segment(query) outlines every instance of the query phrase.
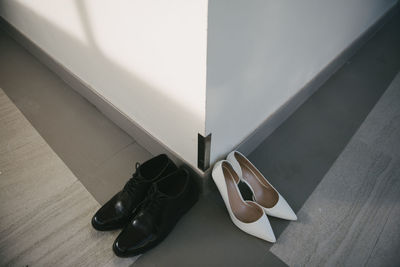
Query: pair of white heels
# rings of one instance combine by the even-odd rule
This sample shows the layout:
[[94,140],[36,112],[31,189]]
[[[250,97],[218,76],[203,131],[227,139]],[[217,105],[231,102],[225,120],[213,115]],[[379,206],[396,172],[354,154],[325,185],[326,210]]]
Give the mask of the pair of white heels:
[[[217,186],[226,206],[232,221],[238,228],[247,233],[272,243],[276,242],[275,236],[267,216],[268,215],[288,220],[298,220],[296,215],[283,197],[279,193],[247,158],[238,151],[233,151],[228,155],[227,160],[220,161],[215,164],[212,173],[213,180]],[[253,201],[245,201],[242,196],[237,185],[241,181],[245,182],[253,192]]]

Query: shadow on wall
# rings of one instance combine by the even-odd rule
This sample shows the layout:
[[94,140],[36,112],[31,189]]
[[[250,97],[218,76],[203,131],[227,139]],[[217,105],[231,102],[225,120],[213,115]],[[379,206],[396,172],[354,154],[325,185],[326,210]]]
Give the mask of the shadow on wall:
[[[322,70],[328,70],[331,63],[384,14],[392,7],[394,0],[380,1],[376,0],[322,1],[305,0],[300,2],[286,1],[271,1],[209,0],[208,32],[206,132],[213,134],[212,160],[225,156],[232,148],[251,136],[254,131],[262,125],[275,125],[281,121],[285,115],[279,110],[286,105],[290,106],[304,93],[304,89],[310,90],[308,86],[316,83],[315,79]],[[225,118],[227,114],[236,119],[238,123],[231,123]]]
[[[24,18],[24,23],[30,23],[36,27],[46,29],[46,39],[56,40],[46,52],[59,62],[59,57],[55,56],[55,46],[59,43],[65,44],[70,50],[66,54],[77,51],[76,55],[84,55],[84,58],[71,60],[65,59],[61,64],[73,73],[85,73],[79,76],[80,79],[94,88],[100,93],[100,91],[107,91],[104,97],[115,105],[164,144],[171,144],[171,137],[178,139],[175,144],[181,144],[185,147],[192,148],[186,151],[193,151],[193,155],[180,155],[190,162],[196,163],[197,147],[193,148],[197,144],[197,133],[199,129],[199,122],[204,122],[204,118],[189,108],[187,103],[183,103],[170,94],[164,89],[155,87],[108,56],[103,52],[97,43],[90,23],[86,6],[84,1],[75,0],[75,3],[87,41],[87,45],[58,27],[52,22],[20,3],[16,2],[10,4],[0,3],[0,9],[6,14],[14,8],[18,16]],[[121,94],[116,94],[113,90],[122,90]],[[127,109],[137,106],[132,113]],[[86,64],[77,64],[77,60]],[[183,138],[176,138],[177,133]],[[99,88],[104,88],[105,90],[97,90]],[[144,117],[147,122],[142,122]]]

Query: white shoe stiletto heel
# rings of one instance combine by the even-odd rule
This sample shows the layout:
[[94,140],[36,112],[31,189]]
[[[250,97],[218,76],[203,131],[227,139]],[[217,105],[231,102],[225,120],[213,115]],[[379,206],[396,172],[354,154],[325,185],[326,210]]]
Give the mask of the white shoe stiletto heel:
[[254,201],[258,203],[262,207],[268,215],[288,220],[297,220],[297,216],[286,201],[272,185],[268,181],[254,165],[243,155],[237,151],[233,151],[228,155],[227,159],[231,164],[234,169],[238,174],[240,178],[248,183],[251,187],[254,193]]
[[262,208],[256,203],[252,201],[244,201],[237,186],[240,179],[236,172],[228,161],[223,160],[216,163],[213,168],[212,175],[214,181],[217,186],[222,197],[232,221],[241,230],[249,234],[270,242],[275,242],[276,239],[268,219]]

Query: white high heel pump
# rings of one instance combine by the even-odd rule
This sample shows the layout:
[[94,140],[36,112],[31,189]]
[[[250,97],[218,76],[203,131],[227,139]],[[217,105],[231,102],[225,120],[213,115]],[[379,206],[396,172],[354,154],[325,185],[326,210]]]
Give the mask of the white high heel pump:
[[269,242],[275,242],[276,240],[273,230],[267,217],[262,208],[256,203],[252,201],[247,201],[243,200],[237,185],[240,179],[231,164],[228,161],[224,160],[216,163],[213,168],[212,175],[214,181],[217,186],[222,197],[232,221],[238,228],[247,233]]
[[254,193],[254,201],[260,205],[268,215],[288,220],[297,220],[297,217],[287,202],[279,193],[268,181],[261,173],[244,155],[237,151],[233,151],[228,155],[227,159],[231,164],[237,174],[238,174],[239,178],[248,183],[252,189]]

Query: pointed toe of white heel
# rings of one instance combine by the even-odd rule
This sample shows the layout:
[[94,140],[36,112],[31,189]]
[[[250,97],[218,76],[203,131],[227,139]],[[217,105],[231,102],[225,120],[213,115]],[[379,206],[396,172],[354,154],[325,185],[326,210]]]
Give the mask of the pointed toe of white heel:
[[237,227],[243,231],[251,235],[271,243],[275,243],[276,242],[276,238],[270,223],[267,216],[265,214],[256,221],[252,223],[245,223],[241,221],[231,217],[232,220]]
[[[265,213],[263,211],[262,214],[260,218],[256,221],[251,223],[243,223],[242,221],[235,219],[237,218],[232,218],[232,220],[238,228],[247,233],[269,242],[274,243],[276,242],[276,238],[269,220]],[[260,206],[256,203],[255,202],[245,201],[248,204],[256,206],[262,210],[262,207]]]
[[212,177],[223,199],[231,219],[236,226],[243,231],[249,234],[272,243],[276,241],[275,236],[269,221],[261,206],[252,201],[244,201],[241,195],[237,185],[239,181],[239,177],[232,166],[228,161],[220,161],[215,164],[212,173]]
[[275,243],[276,242],[276,238],[270,223],[267,216],[265,215],[264,215],[265,217],[264,222],[261,223],[260,227],[257,228],[257,232],[255,236],[256,236],[262,239],[271,243]]
[[266,213],[267,214],[271,216],[287,220],[295,221],[297,220],[297,216],[284,198],[278,193],[279,195],[279,199],[275,206],[271,208],[263,208]]
[[272,243],[276,243],[276,238],[273,232],[272,233],[270,232],[265,232],[261,235],[262,234],[258,235],[262,237],[260,238],[268,242]]
[[227,160],[230,162],[236,173],[238,173],[240,179],[247,182],[250,186],[254,194],[254,201],[261,206],[268,215],[288,220],[297,220],[297,216],[287,202],[279,193],[269,182],[253,164],[243,155],[237,151],[233,151],[227,156]]

